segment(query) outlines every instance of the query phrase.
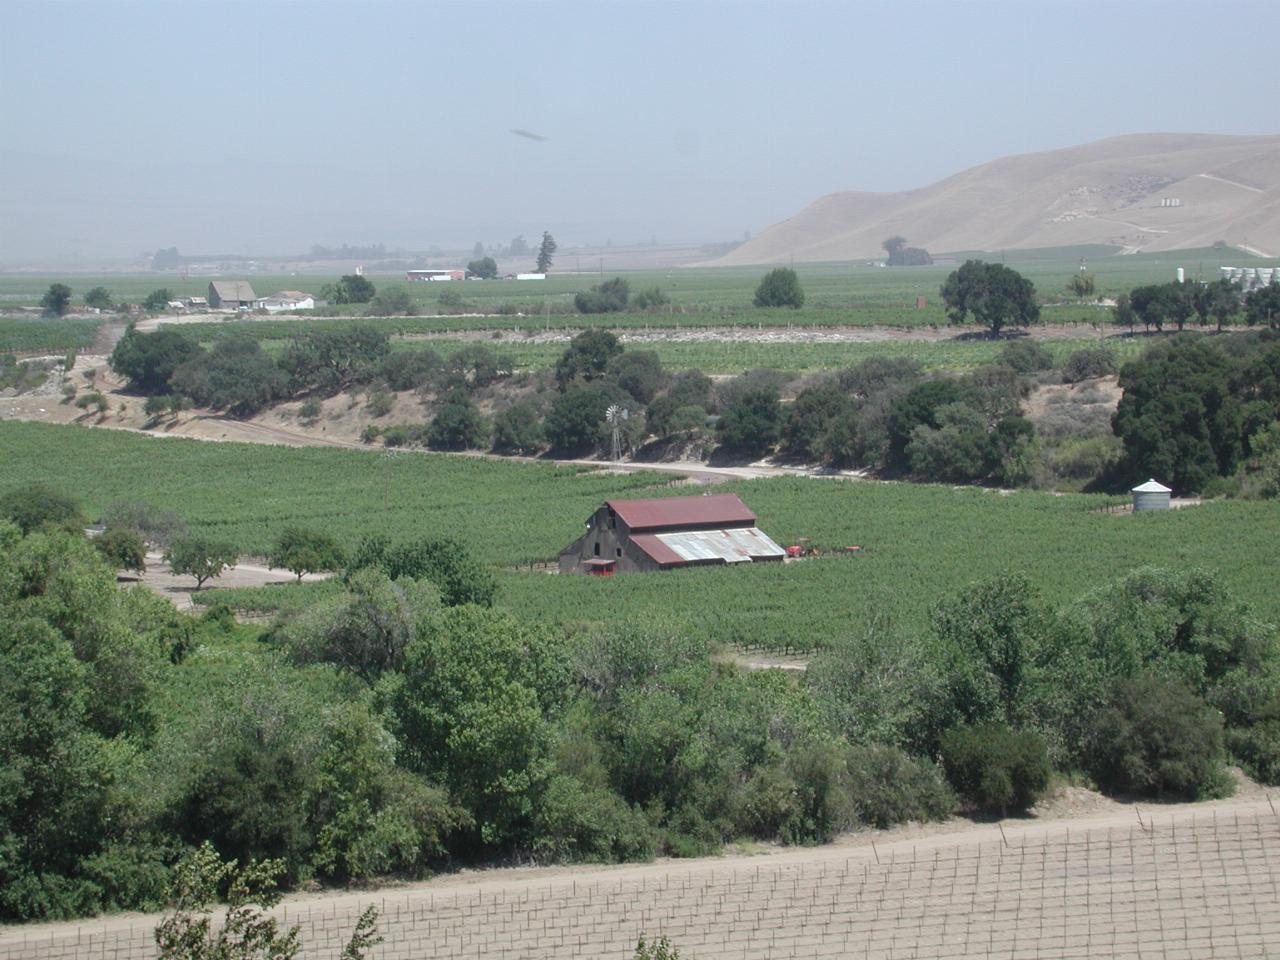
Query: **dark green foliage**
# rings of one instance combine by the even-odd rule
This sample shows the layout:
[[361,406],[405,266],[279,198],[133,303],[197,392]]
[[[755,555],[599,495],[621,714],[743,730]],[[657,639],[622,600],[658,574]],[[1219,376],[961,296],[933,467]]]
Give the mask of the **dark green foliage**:
[[776,268],[763,277],[755,292],[753,302],[756,307],[789,307],[797,310],[804,305],[805,296],[795,271],[788,268]]
[[474,604],[484,606],[492,606],[497,587],[493,574],[473,557],[463,545],[451,539],[424,539],[391,544],[384,538],[370,537],[361,542],[350,561],[349,570],[355,571],[368,567],[377,567],[393,580],[407,577],[415,580],[426,579],[439,589],[443,602],[448,605]]
[[449,396],[433,418],[427,434],[427,444],[434,449],[447,450],[482,449],[488,448],[490,436],[490,425],[464,393],[457,392]]
[[552,449],[568,453],[585,453],[607,442],[609,431],[604,417],[609,406],[616,403],[626,406],[633,402],[628,395],[612,384],[590,383],[570,387],[555,399],[543,425],[545,436]]
[[382,287],[371,299],[367,311],[368,315],[384,317],[405,316],[413,316],[416,312],[416,305],[406,289],[400,286]]
[[1002,348],[998,357],[999,362],[1022,374],[1026,374],[1051,369],[1054,364],[1052,354],[1040,343],[1033,339],[1027,338],[1012,341]]
[[544,441],[542,426],[536,405],[531,400],[519,400],[506,409],[495,415],[493,427],[493,450],[498,453],[527,455],[535,453],[540,449]]
[[159,288],[146,296],[142,302],[141,306],[146,310],[152,312],[158,312],[165,309],[169,301],[174,299],[172,291],[167,288]]
[[211,540],[204,537],[189,536],[175,541],[169,548],[163,558],[174,575],[190,575],[196,579],[196,589],[200,588],[206,580],[219,576],[226,568],[234,566],[238,558],[238,553],[232,544]]
[[840,371],[838,377],[839,386],[851,395],[866,398],[901,385],[912,385],[924,377],[924,369],[918,361],[903,357],[871,357],[853,366]]
[[882,246],[887,254],[886,266],[920,266],[933,264],[933,259],[925,249],[907,246],[907,241],[902,236],[895,236],[883,241]]
[[447,358],[441,378],[441,386],[446,389],[467,391],[491,385],[511,375],[513,367],[511,359],[482,344],[473,344],[455,351]]
[[322,297],[334,304],[357,304],[370,302],[374,297],[376,289],[373,283],[363,276],[357,275],[344,275],[334,284],[327,284],[322,291]]
[[757,387],[747,389],[736,394],[723,410],[717,426],[717,433],[720,443],[727,449],[739,454],[755,457],[759,457],[768,453],[779,438],[782,419],[778,391],[769,387]]
[[629,283],[620,277],[616,277],[593,287],[589,291],[576,294],[574,299],[575,307],[581,314],[598,314],[623,311],[627,307],[629,296]]
[[955,798],[937,766],[927,760],[916,758],[895,747],[873,742],[869,744],[852,746],[846,751],[843,790],[857,822],[880,829],[911,821],[923,822],[944,819],[955,810]]
[[641,405],[648,405],[664,385],[666,376],[660,359],[655,351],[628,351],[614,356],[610,359],[606,368],[606,377],[631,396]]
[[248,417],[286,395],[288,377],[261,349],[258,341],[247,338],[229,338],[217,342],[212,350],[184,363],[175,370],[171,378],[171,385],[174,390],[191,398],[196,404],[216,409],[225,409],[231,416]]
[[551,732],[548,718],[564,697],[568,675],[568,651],[566,643],[541,626],[524,625],[508,615],[469,606],[452,609],[423,625],[406,651],[402,678],[394,687],[389,699],[407,767],[445,783],[475,818],[475,840],[484,847],[527,837],[539,796],[551,772],[548,750]]
[[950,715],[966,723],[981,724],[996,721],[1018,726],[1028,717],[1028,675],[1045,629],[1047,615],[1026,579],[1019,576],[1004,576],[972,585],[969,589],[938,602],[931,621],[939,643],[936,653],[944,673],[944,684]]
[[337,571],[345,564],[344,552],[334,538],[321,531],[291,526],[285,528],[277,537],[267,557],[268,565],[289,570],[301,581],[304,574]]
[[275,631],[274,638],[299,663],[330,663],[349,671],[371,685],[387,671],[400,669],[404,652],[421,622],[438,612],[440,605],[440,592],[427,580],[416,581],[406,576],[393,581],[378,568],[366,567],[347,576],[343,592],[311,604]]
[[1280,327],[1280,284],[1274,280],[1267,286],[1258,288],[1247,295],[1245,303],[1245,320],[1249,326],[1264,325],[1273,329]]
[[909,466],[908,444],[912,441],[916,429],[922,426],[937,430],[944,425],[938,411],[944,408],[977,401],[977,391],[970,385],[951,379],[941,379],[922,382],[891,401],[886,421],[887,441],[884,457],[887,466],[901,469]]
[[383,379],[391,390],[399,391],[424,388],[432,383],[443,366],[443,362],[438,354],[429,348],[392,352],[384,358],[378,368],[377,375]]
[[48,315],[60,317],[66,313],[69,308],[72,297],[72,291],[67,285],[60,283],[53,283],[41,298],[40,305]]
[[832,421],[839,417],[851,415],[855,409],[854,403],[845,391],[832,381],[802,390],[794,402],[788,406],[781,432],[781,450],[786,456],[808,461],[819,459],[823,451],[822,442],[829,431]]
[[658,841],[658,833],[640,811],[628,806],[622,799],[602,785],[587,785],[573,775],[555,774],[548,779],[539,796],[533,823],[532,851],[539,859],[547,861],[603,863],[651,859]]
[[668,395],[657,398],[650,404],[646,413],[646,427],[654,436],[664,440],[694,435],[705,426],[707,419],[707,412],[702,406],[696,405],[679,406],[676,399]]
[[711,405],[714,385],[710,378],[698,370],[686,370],[673,374],[664,396],[674,400],[676,407],[697,406],[707,410]]
[[556,382],[563,393],[576,379],[591,381],[602,376],[613,358],[623,353],[623,348],[611,332],[604,330],[588,330],[575,336],[566,352],[557,360],[555,367]]
[[1062,365],[1063,380],[1068,383],[1077,383],[1083,380],[1112,375],[1117,369],[1115,356],[1111,351],[1103,347],[1083,349],[1073,352]]
[[116,374],[128,378],[131,388],[147,393],[161,393],[168,389],[169,381],[178,367],[204,354],[203,347],[173,329],[162,329],[150,334],[139,333],[132,324],[116,345],[107,363]]
[[1137,318],[1148,328],[1153,327],[1162,331],[1164,324],[1173,322],[1180,332],[1194,311],[1193,290],[1192,285],[1175,282],[1143,286],[1133,289],[1129,294],[1129,307]]
[[1227,734],[1230,750],[1251,777],[1262,783],[1272,786],[1280,786],[1280,693],[1273,693],[1269,700],[1250,713],[1249,724],[1228,729]]
[[1089,771],[1104,790],[1145,796],[1197,798],[1220,795],[1224,789],[1222,717],[1185,686],[1177,681],[1151,674],[1145,674],[1118,684],[1110,705],[1096,716],[1089,756]]
[[544,231],[537,256],[536,263],[536,271],[544,274],[549,272],[553,262],[553,258],[558,246],[552,235],[548,232]]
[[1014,270],[1003,265],[970,260],[949,275],[941,290],[950,323],[962,324],[971,313],[976,323],[988,326],[993,334],[998,334],[1006,326],[1025,326],[1039,321],[1039,307],[1036,302],[1034,285]]
[[469,262],[466,269],[470,275],[480,279],[495,279],[498,275],[498,267],[496,261],[491,257],[485,256]]
[[112,305],[112,300],[109,291],[104,286],[95,286],[86,292],[83,299],[86,306],[98,309],[109,309]]
[[1091,274],[1081,271],[1074,274],[1068,282],[1067,291],[1077,298],[1082,300],[1093,296],[1096,291],[1096,284],[1095,279]]
[[639,291],[632,299],[632,305],[638,310],[654,310],[670,304],[672,298],[661,288],[656,286]]
[[679,950],[673,947],[669,939],[665,936],[649,941],[642,935],[638,942],[633,960],[681,960]]
[[28,534],[42,527],[69,528],[83,527],[84,522],[78,502],[64,493],[42,483],[35,483],[7,490],[0,498],[0,520],[7,520],[17,525],[23,534]]
[[1125,364],[1118,382],[1125,393],[1112,420],[1115,433],[1123,440],[1130,479],[1159,477],[1180,493],[1198,493],[1213,475],[1233,473],[1242,450],[1243,409],[1232,388],[1233,364],[1215,344],[1204,340],[1179,340],[1151,349],[1141,359]]
[[941,742],[942,760],[949,782],[963,798],[980,810],[1004,815],[1027,812],[1048,789],[1051,771],[1046,745],[1036,732],[1014,730],[1000,722],[973,726],[961,725],[946,731]]
[[344,389],[354,383],[368,381],[387,360],[390,351],[388,334],[365,326],[355,326],[345,330],[318,330],[308,332],[292,341],[281,356],[279,366],[289,376],[291,391],[316,390],[329,393]]
[[139,573],[145,572],[146,547],[141,536],[129,527],[109,527],[94,540],[94,546],[104,558],[114,569],[135,571]]

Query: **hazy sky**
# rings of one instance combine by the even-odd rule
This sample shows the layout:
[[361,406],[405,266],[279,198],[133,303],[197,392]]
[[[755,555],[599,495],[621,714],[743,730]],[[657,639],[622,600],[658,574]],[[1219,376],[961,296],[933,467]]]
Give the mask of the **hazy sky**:
[[[760,230],[830,191],[910,189],[1002,155],[1057,148],[1117,134],[1160,131],[1253,134],[1280,132],[1276,4],[1266,2],[965,2],[535,2],[148,2],[0,2],[0,260],[14,267],[30,255],[126,256],[176,244],[183,252],[291,253],[320,244],[380,242],[413,248],[499,242],[549,229],[566,244],[657,239],[659,243],[734,239]],[[542,134],[545,143],[514,136],[513,127]]]

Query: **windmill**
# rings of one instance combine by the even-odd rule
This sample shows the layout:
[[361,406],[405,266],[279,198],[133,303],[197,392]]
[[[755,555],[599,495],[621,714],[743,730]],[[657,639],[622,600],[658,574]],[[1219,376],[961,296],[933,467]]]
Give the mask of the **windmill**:
[[611,459],[617,461],[621,459],[622,440],[621,431],[621,424],[629,418],[628,410],[612,403],[606,410],[606,422],[611,426]]

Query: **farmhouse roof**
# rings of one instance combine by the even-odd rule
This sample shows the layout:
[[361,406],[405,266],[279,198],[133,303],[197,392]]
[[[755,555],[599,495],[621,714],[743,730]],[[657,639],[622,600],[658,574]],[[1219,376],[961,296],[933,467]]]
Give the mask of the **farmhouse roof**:
[[1153,479],[1150,479],[1146,482],[1133,488],[1131,492],[1144,493],[1168,493],[1172,492],[1170,488]]
[[291,300],[302,300],[310,298],[312,296],[304,292],[292,290],[281,291],[274,295],[274,299]]
[[210,284],[219,298],[224,301],[251,301],[257,298],[249,282],[237,280],[214,280]]
[[632,531],[699,526],[737,527],[754,525],[757,517],[734,493],[719,495],[627,500],[611,500],[605,502]]
[[719,560],[728,563],[749,562],[756,559],[781,558],[785,555],[784,550],[756,527],[740,527],[732,529],[685,531],[657,534],[640,534],[632,536],[631,541],[654,561],[662,565]]

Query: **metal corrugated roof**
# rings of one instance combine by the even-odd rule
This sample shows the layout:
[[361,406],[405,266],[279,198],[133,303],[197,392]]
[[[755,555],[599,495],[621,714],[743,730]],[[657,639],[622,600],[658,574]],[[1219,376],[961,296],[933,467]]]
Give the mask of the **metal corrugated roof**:
[[720,561],[727,563],[749,562],[756,559],[782,558],[786,552],[758,528],[749,527],[721,530],[686,531],[661,534],[641,534],[631,538],[653,561],[664,565],[695,562]]
[[1146,482],[1133,488],[1131,492],[1144,493],[1172,493],[1171,488],[1166,486],[1153,479],[1151,479]]
[[611,500],[605,502],[632,531],[668,527],[710,525],[733,526],[755,525],[756,515],[734,494],[627,500]]

